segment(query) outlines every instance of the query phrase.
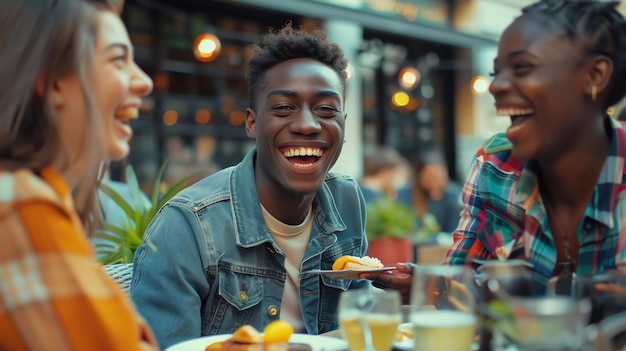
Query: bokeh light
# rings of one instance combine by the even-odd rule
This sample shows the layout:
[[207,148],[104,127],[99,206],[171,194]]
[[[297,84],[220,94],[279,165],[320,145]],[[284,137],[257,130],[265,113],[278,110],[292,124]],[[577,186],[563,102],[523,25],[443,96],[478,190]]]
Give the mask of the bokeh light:
[[471,81],[471,88],[473,93],[478,95],[482,95],[486,93],[488,90],[489,86],[489,82],[485,77],[481,76],[475,76]]
[[211,118],[211,112],[207,109],[198,109],[196,112],[195,116],[195,120],[197,124],[207,124],[210,122]]
[[421,74],[416,68],[412,67],[405,67],[399,72],[398,77],[400,86],[406,89],[411,89],[415,87],[419,82],[421,78]]
[[409,95],[405,92],[400,91],[393,94],[392,99],[392,103],[394,106],[401,107],[407,106],[409,103],[410,99]]
[[353,69],[351,64],[349,63],[348,63],[345,70],[346,74],[346,80],[349,80],[351,77],[353,73]]
[[176,111],[172,110],[168,110],[164,112],[163,117],[163,123],[168,126],[170,126],[175,125],[178,121],[178,114]]
[[210,33],[200,33],[196,38],[194,42],[193,49],[194,55],[197,60],[204,62],[208,62],[213,61],[217,57],[218,57],[221,51],[221,44],[219,39],[214,34]]
[[229,117],[229,121],[231,125],[235,126],[239,126],[243,124],[245,119],[245,115],[243,111],[239,110],[234,110],[230,112]]

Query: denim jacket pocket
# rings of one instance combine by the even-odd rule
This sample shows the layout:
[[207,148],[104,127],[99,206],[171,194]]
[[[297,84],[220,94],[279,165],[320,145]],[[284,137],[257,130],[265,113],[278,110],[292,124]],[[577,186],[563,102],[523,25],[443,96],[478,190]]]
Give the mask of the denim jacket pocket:
[[257,276],[232,271],[220,270],[219,275],[219,294],[230,304],[241,311],[248,309],[257,305],[263,300],[263,283],[261,278]]
[[331,279],[324,275],[322,275],[322,282],[325,286],[329,288],[338,289],[342,291],[347,291],[350,286],[350,280],[341,279],[339,280]]
[[[339,240],[336,244],[330,247],[324,252],[322,253],[321,268],[327,270],[332,270],[332,264],[340,257],[346,255],[361,257],[361,243],[356,240],[343,241]],[[350,280],[339,279],[339,280],[331,279],[324,275],[322,275],[322,282],[325,286],[343,291],[347,291],[350,286]]]

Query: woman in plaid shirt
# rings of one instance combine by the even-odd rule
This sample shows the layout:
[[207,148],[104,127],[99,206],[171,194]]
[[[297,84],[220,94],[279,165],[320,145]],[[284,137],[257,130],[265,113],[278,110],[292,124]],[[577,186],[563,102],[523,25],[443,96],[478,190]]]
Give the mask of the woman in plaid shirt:
[[118,14],[122,4],[111,0],[23,0],[0,2],[0,183],[0,344],[0,350],[149,350],[157,348],[150,331],[127,298],[96,262],[83,226],[92,216],[99,167],[103,160],[122,158],[127,155],[132,132],[126,121],[137,116],[141,97],[151,92],[152,82],[135,64],[127,32]]
[[[444,259],[445,264],[479,266],[482,260],[502,259],[523,259],[531,264],[537,292],[545,291],[548,280],[565,268],[583,275],[591,275],[623,266],[626,259],[626,167],[624,160],[626,149],[626,131],[622,124],[610,118],[605,111],[623,98],[626,92],[626,22],[616,8],[618,1],[543,0],[526,7],[501,35],[490,91],[494,97],[497,116],[510,116],[511,125],[506,131],[493,137],[475,154],[462,196],[464,205],[459,224],[454,233],[455,242]],[[383,286],[401,288],[408,297],[410,279],[401,276],[365,275]],[[406,265],[398,265],[407,274],[412,270]]]

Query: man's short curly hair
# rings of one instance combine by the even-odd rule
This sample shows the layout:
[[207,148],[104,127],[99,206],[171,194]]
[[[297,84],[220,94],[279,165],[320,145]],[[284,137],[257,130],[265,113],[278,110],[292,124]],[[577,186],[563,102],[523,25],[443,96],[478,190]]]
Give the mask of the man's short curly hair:
[[289,22],[281,29],[277,31],[270,28],[264,37],[262,45],[253,44],[253,54],[247,62],[246,80],[248,87],[249,105],[252,110],[256,110],[256,101],[258,93],[262,86],[266,71],[281,63],[292,59],[303,58],[308,58],[318,61],[327,65],[337,72],[342,84],[342,88],[345,94],[345,82],[347,78],[347,61],[344,57],[343,51],[337,44],[329,42],[325,32],[318,30],[309,32],[300,27],[295,27]]

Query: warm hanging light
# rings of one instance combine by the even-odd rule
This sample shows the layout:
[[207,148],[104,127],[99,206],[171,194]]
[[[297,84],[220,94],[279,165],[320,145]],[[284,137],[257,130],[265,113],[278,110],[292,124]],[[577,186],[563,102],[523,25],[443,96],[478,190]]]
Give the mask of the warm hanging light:
[[399,107],[403,107],[408,105],[410,101],[410,98],[408,94],[404,92],[400,91],[395,93],[394,93],[391,100],[393,105]]
[[168,126],[172,126],[176,124],[178,121],[178,113],[174,110],[168,110],[164,112],[163,117],[163,123]]
[[400,86],[406,89],[411,89],[415,87],[419,82],[421,78],[421,74],[416,68],[412,67],[404,67],[398,74],[398,78]]
[[195,116],[195,120],[197,124],[207,124],[210,122],[211,118],[211,114],[210,110],[206,109],[198,109],[196,112]]
[[211,33],[201,33],[195,38],[193,46],[193,50],[195,58],[200,61],[205,62],[209,62],[214,60],[220,54],[221,50],[221,44],[218,37]]
[[245,115],[244,111],[238,110],[234,110],[229,113],[229,120],[230,124],[234,126],[238,126],[242,125],[245,121]]
[[477,95],[481,95],[485,94],[488,90],[489,86],[489,82],[488,81],[485,77],[481,76],[476,76],[472,78],[471,83],[471,88],[473,93]]

